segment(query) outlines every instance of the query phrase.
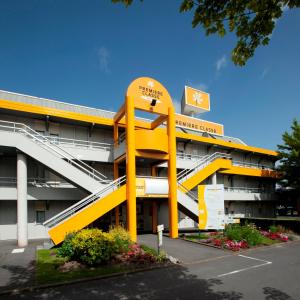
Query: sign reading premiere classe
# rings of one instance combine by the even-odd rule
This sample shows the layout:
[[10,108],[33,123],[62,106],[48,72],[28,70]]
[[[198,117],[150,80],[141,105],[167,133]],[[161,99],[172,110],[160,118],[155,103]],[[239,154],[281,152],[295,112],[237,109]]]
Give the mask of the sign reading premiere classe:
[[198,131],[210,133],[216,135],[223,136],[224,134],[224,126],[221,124],[216,123],[203,120],[187,116],[180,114],[175,114],[175,118],[176,126],[178,127],[185,128]]

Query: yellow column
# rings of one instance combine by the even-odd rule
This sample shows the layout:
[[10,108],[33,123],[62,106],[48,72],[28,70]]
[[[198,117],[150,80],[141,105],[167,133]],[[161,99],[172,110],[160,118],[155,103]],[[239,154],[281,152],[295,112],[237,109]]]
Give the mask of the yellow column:
[[175,122],[175,113],[173,107],[169,107],[168,112],[168,140],[169,154],[168,169],[169,191],[169,234],[171,238],[178,238],[178,215],[177,192],[177,181],[176,158],[176,145]]
[[[152,202],[152,232],[155,233],[157,232],[158,219],[157,212],[157,203],[154,199]],[[155,177],[156,175],[157,177],[157,168],[155,166],[151,166],[151,176]]]
[[[114,147],[116,147],[117,146],[119,134],[118,133],[118,123],[114,123]],[[119,224],[119,207],[118,205],[115,209],[115,225],[118,226]],[[119,176],[119,170],[118,165],[115,161],[114,164],[114,179],[116,180]]]
[[[118,163],[114,162],[114,179],[117,180],[115,179],[119,178],[119,172]],[[119,206],[116,206],[115,211],[115,225],[118,226],[119,226]]]
[[126,119],[126,170],[127,178],[126,182],[127,190],[127,226],[130,234],[133,241],[137,241],[137,229],[136,206],[136,178],[135,145],[135,131],[134,108],[134,99],[130,97],[126,97],[125,111]]

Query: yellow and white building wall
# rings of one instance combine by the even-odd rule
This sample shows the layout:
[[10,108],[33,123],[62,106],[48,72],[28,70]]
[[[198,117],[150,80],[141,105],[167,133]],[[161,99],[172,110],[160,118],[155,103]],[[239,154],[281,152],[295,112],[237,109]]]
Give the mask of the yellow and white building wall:
[[[249,146],[239,139],[225,136],[223,125],[200,120],[186,115],[174,114],[171,98],[165,103],[166,90],[154,79],[145,78],[134,83],[128,90],[123,105],[117,113],[113,112],[4,91],[0,92],[0,240],[17,239],[20,245],[26,245],[28,239],[55,237],[58,243],[66,232],[54,232],[58,224],[69,224],[66,230],[70,230],[73,225],[69,219],[75,216],[86,220],[77,219],[75,223],[84,226],[98,226],[105,229],[111,224],[122,223],[129,227],[134,239],[138,231],[154,232],[156,224],[164,224],[171,236],[176,238],[179,230],[198,228],[198,219],[190,217],[186,210],[178,201],[179,194],[187,189],[191,193],[197,194],[198,185],[207,184],[224,184],[224,213],[244,217],[274,217],[276,203],[275,182],[278,175],[274,170],[277,155],[275,151]],[[156,113],[159,118],[152,120],[137,118],[134,114],[134,108]],[[52,230],[42,224],[46,221],[54,217],[57,221]],[[86,215],[81,217],[77,203],[85,203]],[[180,192],[177,174],[189,174],[181,180],[182,187]],[[135,100],[135,95],[151,98],[139,102]],[[186,112],[190,113],[194,104],[200,103],[198,96]],[[104,212],[99,218],[95,213],[96,209],[93,205]],[[207,157],[206,166],[197,163]],[[146,86],[150,82],[148,95],[142,86]],[[128,177],[133,168],[128,169],[128,160],[135,169]],[[133,123],[128,132],[128,120]],[[208,160],[217,153],[215,160]],[[74,207],[74,211],[70,214],[70,207]],[[112,205],[117,197],[119,202]],[[95,195],[95,199],[91,201],[91,195]],[[160,186],[160,190],[152,187]],[[129,185],[133,187],[130,193]]]

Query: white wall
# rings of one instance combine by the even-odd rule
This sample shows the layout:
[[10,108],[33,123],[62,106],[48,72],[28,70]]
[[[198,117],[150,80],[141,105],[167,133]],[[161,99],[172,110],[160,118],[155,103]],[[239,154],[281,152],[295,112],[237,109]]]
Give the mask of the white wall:
[[[5,201],[1,200],[0,203],[0,240],[15,239],[17,238],[17,212],[16,201]],[[37,208],[36,203],[38,201],[28,201],[28,239],[36,239],[49,238],[48,234],[46,230],[43,225],[36,223],[36,212]],[[50,208],[45,210],[46,220],[70,206],[75,203],[72,201],[51,201],[48,208]]]

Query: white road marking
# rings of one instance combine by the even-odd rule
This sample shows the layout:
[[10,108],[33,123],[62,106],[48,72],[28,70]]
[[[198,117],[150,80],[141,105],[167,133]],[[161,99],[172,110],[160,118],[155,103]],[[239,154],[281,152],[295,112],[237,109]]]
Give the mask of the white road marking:
[[237,255],[240,257],[241,257],[258,261],[263,262],[263,263],[249,267],[236,270],[226,273],[218,275],[216,276],[219,277],[223,277],[229,275],[235,274],[238,273],[252,269],[260,267],[267,265],[272,264],[272,262],[256,258],[242,255]]
[[24,252],[24,248],[19,248],[17,249],[13,249],[11,253],[14,253],[12,254],[17,253],[23,253]]

